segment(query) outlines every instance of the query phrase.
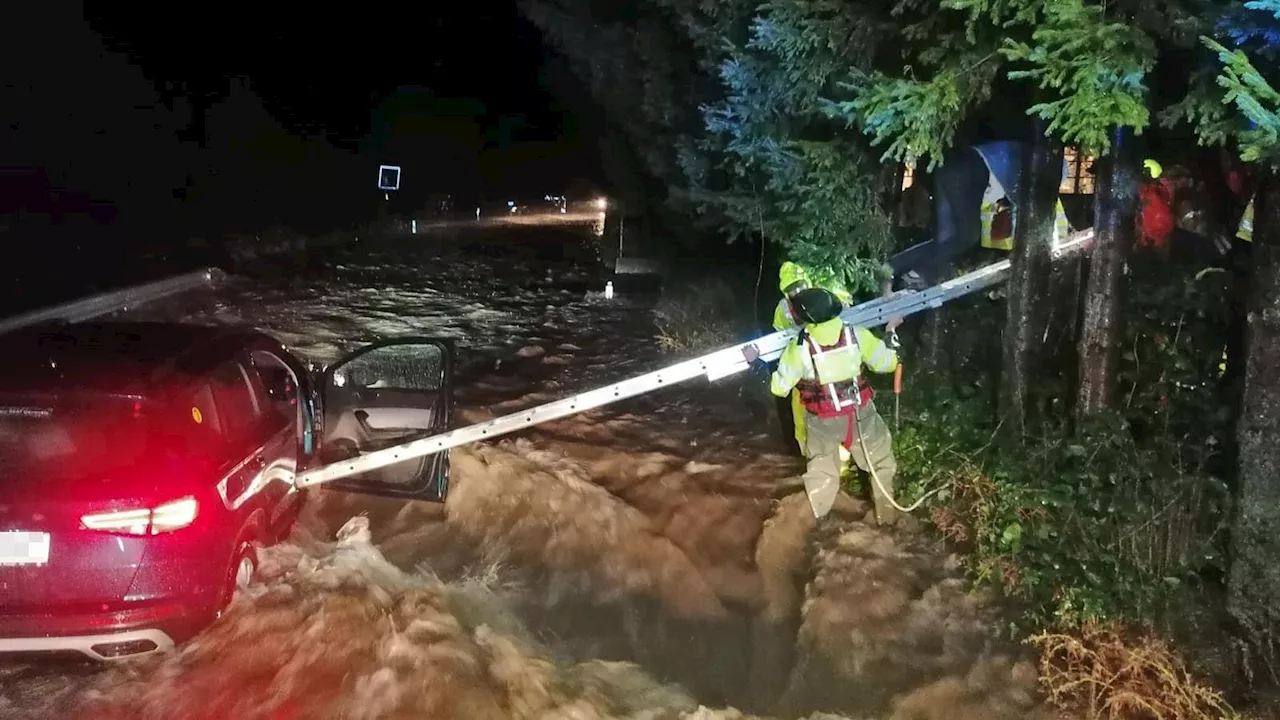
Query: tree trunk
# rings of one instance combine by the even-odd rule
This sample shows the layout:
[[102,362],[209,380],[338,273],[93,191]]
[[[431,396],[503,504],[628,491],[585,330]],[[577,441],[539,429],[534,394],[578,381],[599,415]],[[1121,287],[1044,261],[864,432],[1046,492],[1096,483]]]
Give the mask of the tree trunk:
[[1232,561],[1228,577],[1228,611],[1238,627],[1243,669],[1253,678],[1260,669],[1268,670],[1272,680],[1277,679],[1274,653],[1280,620],[1280,540],[1280,182],[1272,175],[1263,182],[1255,209],[1254,270],[1247,307],[1244,391],[1237,431],[1238,455],[1238,478],[1230,543]]
[[906,165],[896,162],[893,166],[894,171],[889,187],[886,192],[885,208],[893,219],[896,226],[905,225],[904,218],[904,196],[903,185],[905,177]]
[[1073,410],[1072,393],[1078,386],[1079,365],[1076,359],[1077,339],[1080,333],[1082,310],[1082,297],[1085,285],[1085,259],[1081,253],[1074,253],[1053,262],[1050,271],[1050,299],[1046,301],[1050,316],[1046,321],[1046,338],[1038,367],[1040,386],[1044,391],[1033,394],[1034,413],[1043,418],[1067,419]]
[[[1227,360],[1220,386],[1223,394],[1233,408],[1242,407],[1245,369],[1247,359],[1245,349],[1246,321],[1249,293],[1254,275],[1253,250],[1254,242],[1245,242],[1235,236],[1245,208],[1243,204],[1229,192],[1223,192],[1236,206],[1221,214],[1227,218],[1222,224],[1223,231],[1233,241],[1229,257],[1229,265],[1232,275],[1230,305],[1230,320],[1227,330],[1225,349]],[[1233,436],[1224,447],[1225,460],[1231,465],[1238,463],[1239,444]],[[1248,190],[1254,192],[1258,190],[1256,184]]]
[[1079,419],[1093,416],[1111,407],[1115,390],[1119,346],[1123,328],[1123,311],[1128,270],[1127,265],[1134,239],[1138,194],[1138,171],[1131,130],[1123,127],[1113,131],[1111,156],[1105,160],[1105,169],[1097,179],[1095,202],[1095,235],[1085,296],[1083,324],[1079,347],[1079,391],[1076,410]]
[[1062,146],[1045,136],[1046,122],[1036,119],[1033,143],[1024,156],[1016,199],[1018,211],[1007,297],[1007,313],[1004,336],[1003,383],[1000,393],[1000,412],[1009,437],[1021,438],[1026,432],[1033,385],[1033,368],[1042,354],[1049,304],[1054,299],[1050,293],[1051,253],[1063,154]]

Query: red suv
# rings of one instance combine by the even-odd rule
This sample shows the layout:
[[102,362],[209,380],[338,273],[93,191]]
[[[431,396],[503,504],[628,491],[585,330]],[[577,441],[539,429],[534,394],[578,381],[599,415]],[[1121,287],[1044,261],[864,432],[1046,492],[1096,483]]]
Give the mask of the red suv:
[[[102,661],[170,649],[211,623],[255,573],[255,546],[275,543],[288,535],[306,496],[293,483],[295,474],[329,461],[447,430],[450,421],[452,346],[446,341],[418,338],[382,342],[360,349],[316,375],[277,341],[257,331],[178,324],[118,322],[34,327],[4,335],[0,377],[0,653],[77,652]],[[447,453],[411,460],[329,485],[337,489],[433,501],[446,497],[449,466]]]

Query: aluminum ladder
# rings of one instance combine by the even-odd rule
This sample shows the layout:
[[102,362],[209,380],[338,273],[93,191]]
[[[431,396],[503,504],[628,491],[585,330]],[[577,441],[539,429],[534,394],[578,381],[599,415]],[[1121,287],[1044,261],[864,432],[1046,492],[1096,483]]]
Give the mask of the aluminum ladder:
[[[476,424],[361,455],[355,458],[323,466],[298,474],[294,483],[300,487],[309,487],[345,478],[476,442],[485,441],[702,377],[712,382],[748,370],[742,350],[753,343],[765,361],[775,361],[799,331],[791,328],[602,387]],[[912,315],[995,285],[1005,279],[1011,267],[1011,260],[1006,259],[921,291],[881,298],[847,309],[841,315],[846,323],[867,328],[883,325],[892,317]],[[1053,249],[1053,259],[1085,249],[1093,239],[1093,230],[1084,230]]]

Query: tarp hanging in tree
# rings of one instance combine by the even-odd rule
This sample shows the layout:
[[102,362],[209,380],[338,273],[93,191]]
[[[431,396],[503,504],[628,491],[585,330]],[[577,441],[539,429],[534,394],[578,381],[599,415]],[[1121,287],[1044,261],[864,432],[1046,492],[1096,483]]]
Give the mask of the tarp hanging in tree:
[[1005,190],[1010,203],[1016,205],[1018,188],[1025,144],[1017,141],[1002,141],[977,145],[973,148],[983,160],[990,174],[994,175],[996,179]]

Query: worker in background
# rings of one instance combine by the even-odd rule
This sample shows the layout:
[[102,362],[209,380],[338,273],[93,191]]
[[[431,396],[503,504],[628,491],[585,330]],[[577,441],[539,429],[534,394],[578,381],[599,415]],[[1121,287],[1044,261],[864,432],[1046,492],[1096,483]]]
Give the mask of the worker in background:
[[1175,226],[1175,220],[1173,210],[1173,190],[1170,184],[1164,179],[1162,166],[1155,159],[1146,159],[1143,164],[1144,178],[1139,188],[1139,198],[1140,204],[1138,217],[1137,240],[1138,247],[1159,250],[1164,248]]
[[[1164,168],[1156,160],[1148,159],[1143,162],[1144,178],[1139,188],[1140,205],[1135,236],[1137,248],[1158,252],[1160,261],[1172,261],[1175,265],[1193,267],[1224,267],[1232,246],[1225,220],[1231,214],[1230,210],[1216,206],[1222,201],[1215,201],[1205,182],[1192,174],[1185,167],[1174,165]],[[1155,272],[1163,272],[1157,264]]]
[[[1023,156],[1029,145],[1020,141],[996,141],[978,145],[954,148],[948,152],[942,166],[931,174],[933,185],[933,237],[895,254],[888,259],[889,272],[894,279],[901,278],[904,288],[920,290],[948,279],[953,261],[971,248],[980,245],[988,249],[1012,250],[1017,218],[1018,184],[1020,180]],[[1067,240],[1071,231],[1060,197],[1055,206],[1054,242],[1060,244]],[[1064,157],[1060,182],[1067,177],[1068,165]]]
[[[805,413],[806,439],[803,449],[809,462],[802,481],[815,519],[824,518],[834,505],[841,486],[841,447],[848,449],[859,467],[870,474],[876,521],[881,525],[893,525],[898,517],[891,500],[896,466],[889,428],[873,406],[874,393],[862,376],[862,366],[879,373],[892,373],[898,365],[896,330],[902,318],[893,318],[885,328],[891,333],[888,345],[866,329],[845,324],[839,316],[842,304],[832,292],[819,288],[807,288],[789,298],[804,329],[783,352],[770,379],[770,391],[781,398],[798,389]],[[756,365],[760,351],[752,344],[742,350],[748,363]]]
[[1013,230],[1012,215],[1013,209],[1006,192],[996,174],[991,172],[980,206],[980,244],[983,248],[1009,251],[1013,250]]
[[[980,208],[980,244],[982,248],[1006,251],[1012,251],[1014,246],[1014,234],[1016,226],[1016,209],[995,172],[990,172],[988,184]],[[1066,241],[1072,232],[1060,197],[1055,200],[1055,221],[1052,241],[1055,247]],[[1064,160],[1063,178],[1067,171]]]
[[797,263],[788,261],[781,266],[779,273],[779,287],[783,297],[776,306],[772,324],[775,331],[786,330],[800,325],[791,303],[791,298],[800,291],[814,287],[821,286],[831,291],[843,305],[852,305],[852,295],[847,290],[833,282],[819,284],[815,282],[811,272]]

